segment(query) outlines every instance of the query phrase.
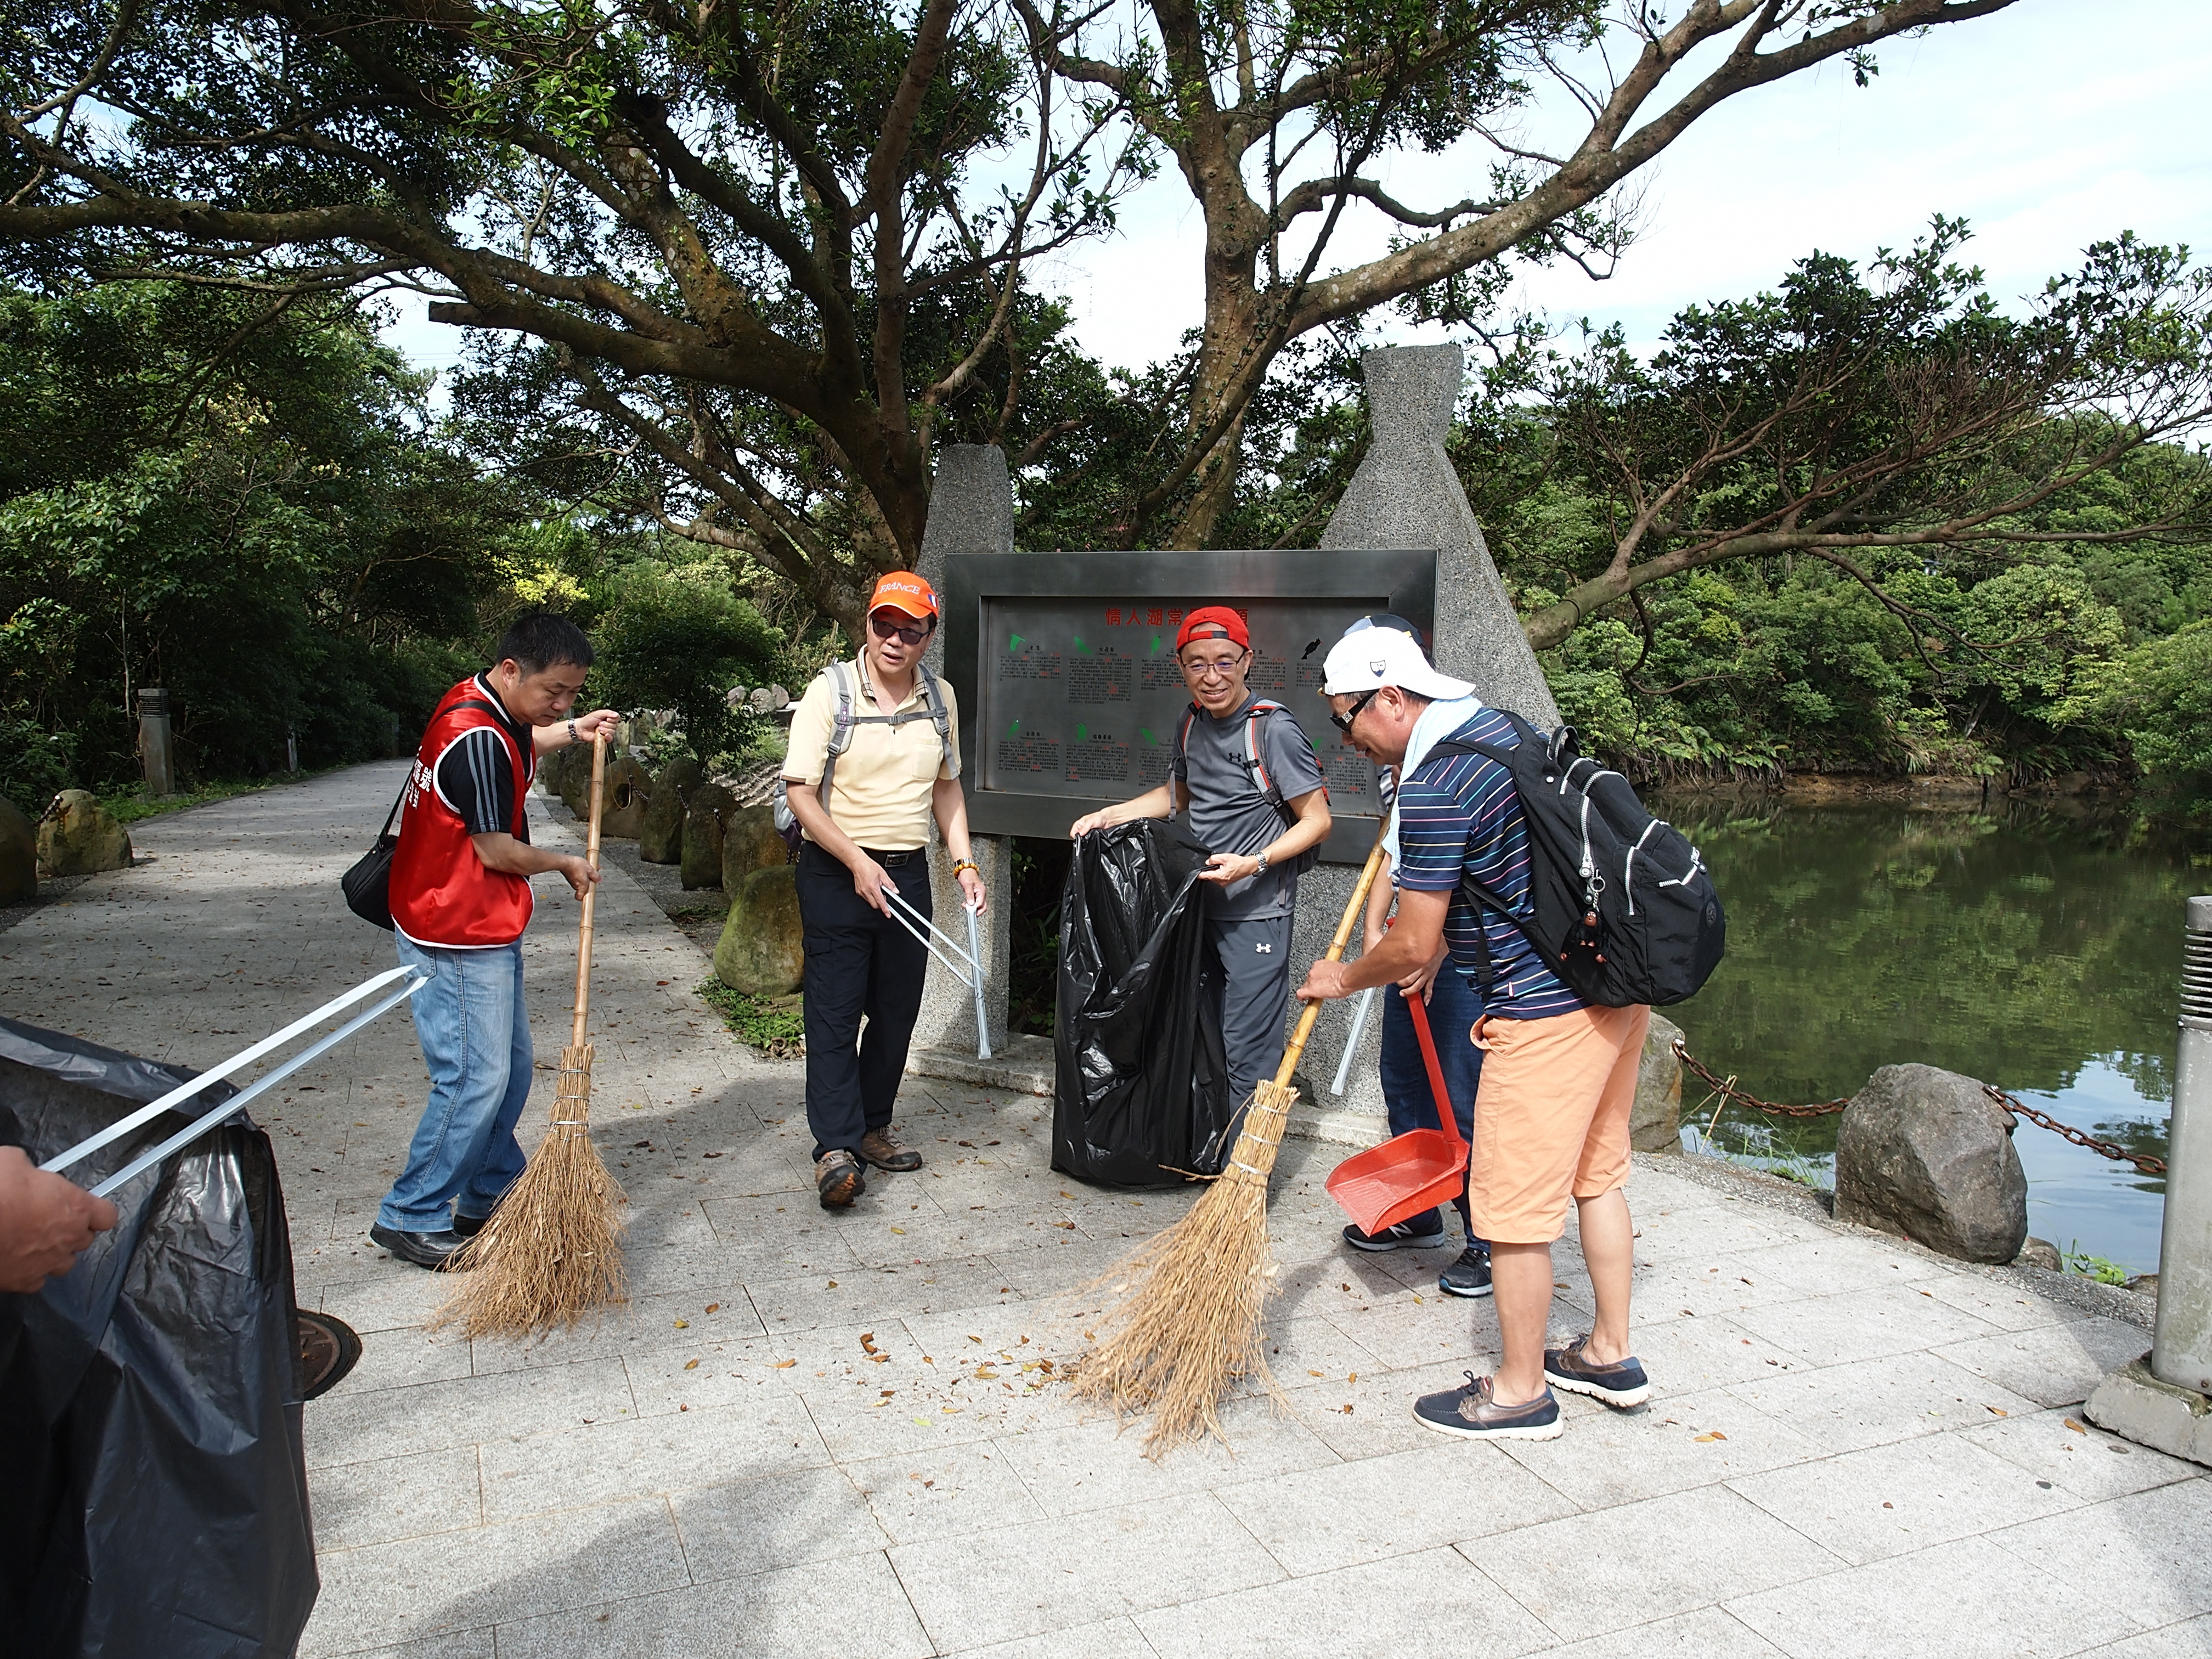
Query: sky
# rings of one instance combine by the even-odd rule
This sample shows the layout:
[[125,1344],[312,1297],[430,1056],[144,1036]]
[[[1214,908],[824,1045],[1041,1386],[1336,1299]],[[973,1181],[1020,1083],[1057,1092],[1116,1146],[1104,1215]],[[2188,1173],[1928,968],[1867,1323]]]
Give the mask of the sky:
[[[1706,115],[1639,177],[1640,234],[1611,280],[1595,283],[1571,265],[1525,270],[1510,302],[1544,310],[1555,320],[1621,321],[1632,343],[1647,347],[1682,306],[1771,289],[1792,261],[1815,249],[1864,260],[1880,246],[1905,246],[1936,213],[1968,219],[1976,234],[1960,257],[1987,270],[1992,292],[2008,308],[2078,262],[2082,248],[2130,228],[2148,241],[2185,242],[2212,259],[2212,145],[2204,136],[2212,70],[2212,0],[2026,0],[2002,14],[1881,46],[1880,76],[1863,90],[1839,65],[1734,98]],[[1039,283],[1071,299],[1083,346],[1109,364],[1137,366],[1164,356],[1200,315],[1201,222],[1178,177],[1168,173],[1125,209],[1113,239],[1084,245],[1040,271]],[[1435,206],[1480,190],[1487,152],[1470,143],[1438,155],[1400,158],[1383,178],[1399,200]],[[427,323],[416,305],[387,333],[420,367],[448,368],[459,358],[459,331]],[[1374,220],[1353,234],[1339,234],[1346,263],[1382,251],[1384,228]],[[1556,139],[1568,131],[1567,107],[1552,104],[1530,114],[1531,137]],[[1446,331],[1382,322],[1375,332],[1395,343],[1449,337]]]

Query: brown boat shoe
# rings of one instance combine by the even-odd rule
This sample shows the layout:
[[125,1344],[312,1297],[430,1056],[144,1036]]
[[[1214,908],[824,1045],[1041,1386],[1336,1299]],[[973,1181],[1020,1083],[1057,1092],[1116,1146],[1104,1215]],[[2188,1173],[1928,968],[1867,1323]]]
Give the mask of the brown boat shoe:
[[866,1163],[886,1171],[908,1172],[921,1169],[923,1161],[920,1152],[896,1145],[885,1131],[871,1131],[864,1135],[860,1146],[860,1155]]

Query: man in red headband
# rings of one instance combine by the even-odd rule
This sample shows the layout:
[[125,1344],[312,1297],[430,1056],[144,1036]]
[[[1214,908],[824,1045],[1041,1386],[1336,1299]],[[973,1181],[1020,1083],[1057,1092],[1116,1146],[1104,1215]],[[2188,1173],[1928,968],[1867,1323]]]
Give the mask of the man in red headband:
[[1076,820],[1072,836],[1143,817],[1169,817],[1187,810],[1192,832],[1209,850],[1208,933],[1224,971],[1222,1023],[1232,1099],[1243,1101],[1279,1066],[1284,1047],[1296,880],[1330,830],[1330,812],[1314,749],[1287,708],[1250,694],[1246,683],[1252,656],[1246,623],[1235,610],[1209,605],[1190,612],[1176,637],[1176,655],[1193,701],[1179,728],[1169,780],[1155,789]]

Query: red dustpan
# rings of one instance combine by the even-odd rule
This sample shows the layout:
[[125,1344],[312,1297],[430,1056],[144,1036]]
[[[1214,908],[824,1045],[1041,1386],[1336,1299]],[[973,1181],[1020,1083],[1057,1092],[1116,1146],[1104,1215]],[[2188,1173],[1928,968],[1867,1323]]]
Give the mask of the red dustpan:
[[1405,999],[1418,1036],[1443,1129],[1413,1129],[1343,1161],[1328,1178],[1325,1188],[1361,1231],[1370,1234],[1459,1197],[1465,1179],[1468,1152],[1460,1135],[1439,1063],[1423,999],[1416,996]]

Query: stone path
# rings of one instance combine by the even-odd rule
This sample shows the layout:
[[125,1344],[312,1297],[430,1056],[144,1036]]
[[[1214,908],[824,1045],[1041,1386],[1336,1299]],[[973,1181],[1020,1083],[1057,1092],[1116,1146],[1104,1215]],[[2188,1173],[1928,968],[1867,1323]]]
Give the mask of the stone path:
[[[2105,1369],[2148,1346],[2142,1321],[2087,1312],[2039,1275],[1969,1269],[1827,1221],[1813,1204],[1669,1158],[1638,1159],[1638,1346],[1660,1390],[1647,1410],[1623,1416],[1571,1397],[1561,1440],[1498,1448],[1440,1440],[1410,1420],[1407,1402],[1495,1355],[1494,1313],[1433,1293],[1439,1258],[1352,1257],[1320,1183],[1341,1149],[1293,1141],[1276,1183],[1273,1361],[1291,1410],[1249,1396],[1226,1413],[1234,1449],[1184,1449],[1159,1465],[1054,1383],[1092,1304],[1067,1294],[1175,1215],[1186,1196],[1092,1191],[1046,1167],[1048,1103],[917,1078],[902,1097],[904,1131],[931,1159],[833,1218],[811,1197],[798,1066],[753,1060],[691,994],[706,959],[619,870],[609,876],[595,982],[595,1122],[632,1200],[629,1310],[533,1348],[425,1334],[441,1283],[371,1248],[364,1233],[419,1109],[422,1070],[404,1021],[386,1021],[331,1055],[269,1110],[295,1229],[300,1297],[353,1323],[367,1347],[354,1375],[306,1412],[323,1592],[301,1653],[461,1659],[666,1655],[1317,1656],[2106,1654],[2142,1659],[2212,1653],[2212,1482],[2202,1469],[2112,1440],[2072,1410]],[[8,1013],[167,1060],[204,1065],[392,961],[388,941],[342,910],[335,878],[380,821],[401,770],[395,763],[133,825],[144,865],[89,882],[0,935]],[[542,1070],[562,1039],[575,908],[549,881],[528,953]],[[1575,1328],[1582,1279],[1567,1248],[1559,1322]]]

